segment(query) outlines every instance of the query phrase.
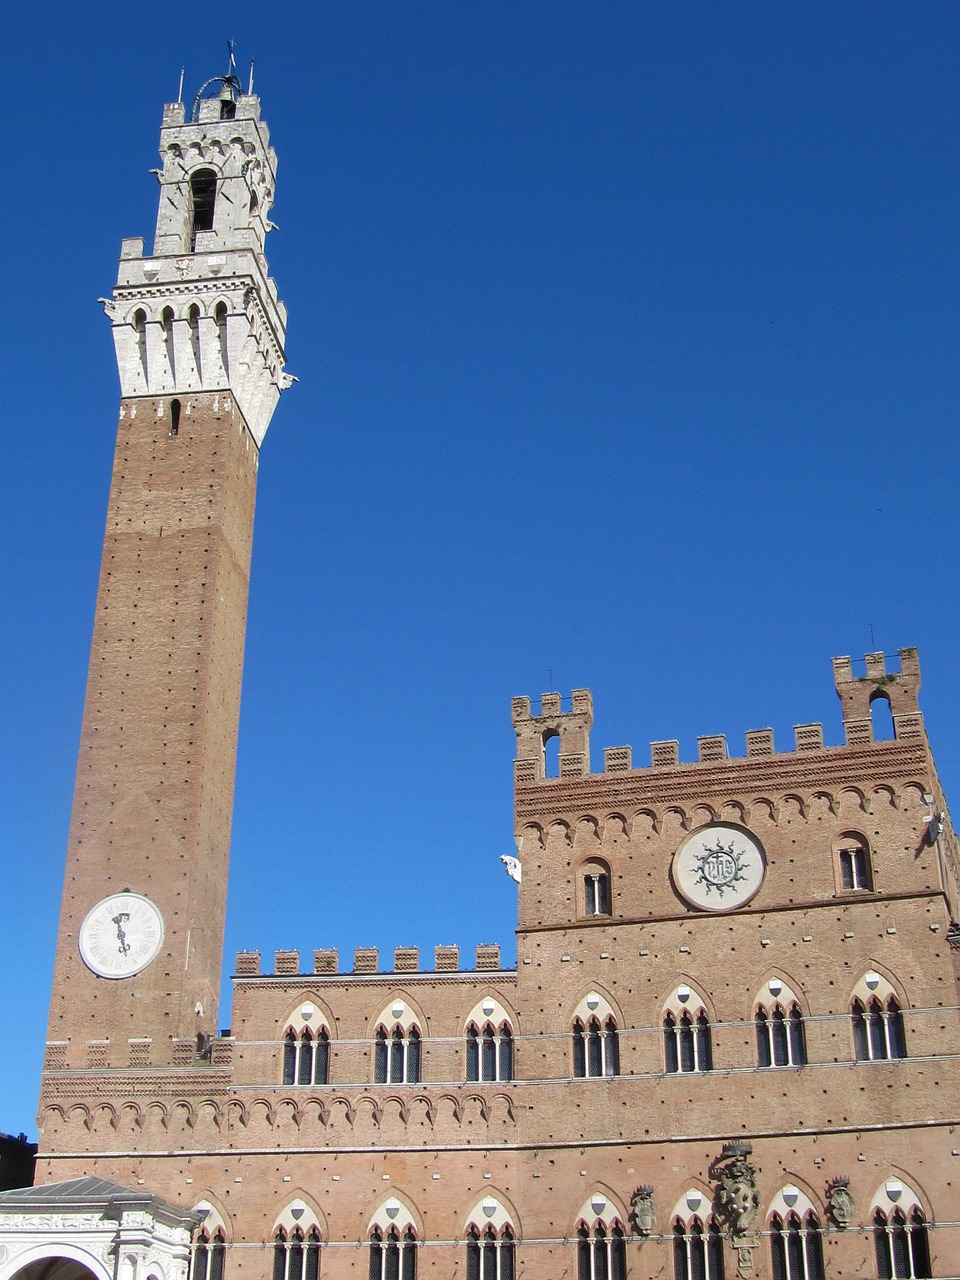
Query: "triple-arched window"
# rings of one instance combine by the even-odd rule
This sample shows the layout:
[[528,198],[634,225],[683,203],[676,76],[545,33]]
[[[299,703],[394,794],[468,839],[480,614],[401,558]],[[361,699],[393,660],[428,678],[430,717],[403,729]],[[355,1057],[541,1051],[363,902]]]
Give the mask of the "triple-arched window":
[[315,1225],[304,1231],[299,1225],[288,1231],[281,1225],[276,1232],[274,1241],[273,1280],[318,1280],[320,1269],[320,1259],[321,1243],[319,1231]]
[[663,1023],[665,1072],[670,1073],[692,1073],[712,1070],[712,1048],[710,1026],[705,1010],[701,1009],[695,1016],[688,1009],[676,1016],[671,1010],[666,1013]]
[[674,1280],[724,1280],[723,1235],[716,1220],[711,1214],[704,1223],[697,1215],[685,1220],[679,1217],[673,1221],[673,1246]]
[[417,1268],[417,1237],[412,1225],[401,1230],[394,1226],[384,1229],[376,1225],[370,1234],[369,1280],[416,1280]]
[[575,1078],[589,1078],[612,1077],[619,1074],[619,1050],[617,1024],[611,1013],[603,1020],[596,1016],[591,1016],[585,1021],[578,1017],[573,1023],[573,1074]]
[[375,1034],[374,1083],[406,1084],[419,1082],[421,1073],[421,1036],[416,1024],[405,1027],[398,1023],[389,1028],[381,1023]]
[[323,1026],[313,1030],[304,1026],[298,1031],[290,1026],[284,1040],[283,1065],[283,1085],[327,1084],[329,1080],[329,1034]]
[[883,998],[878,994],[863,1000],[856,997],[852,1006],[853,1033],[855,1054],[858,1061],[872,1061],[901,1059],[907,1056],[902,1014],[899,1003],[893,993]]
[[798,1003],[793,1001],[786,1010],[779,1001],[770,1007],[761,1004],[757,1009],[755,1017],[758,1063],[762,1067],[797,1067],[805,1065],[807,1060],[803,1016]]
[[491,1224],[481,1232],[475,1225],[468,1228],[466,1250],[466,1280],[514,1280],[516,1272],[516,1247],[514,1234],[509,1225],[503,1226],[499,1232]]
[[878,1280],[919,1280],[932,1275],[926,1221],[918,1206],[908,1213],[898,1207],[887,1214],[878,1207],[873,1218],[873,1228]]
[[802,1218],[796,1211],[782,1216],[776,1213],[770,1218],[771,1272],[773,1280],[824,1280],[822,1237],[820,1225],[815,1212],[807,1211]]
[[624,1231],[621,1222],[615,1221],[609,1225],[600,1220],[592,1229],[582,1220],[577,1230],[578,1250],[578,1280],[626,1280],[626,1251]]
[[509,1024],[504,1021],[497,1028],[489,1021],[480,1026],[473,1022],[468,1025],[466,1039],[466,1080],[471,1081],[508,1081],[512,1079],[513,1054],[513,1038]]

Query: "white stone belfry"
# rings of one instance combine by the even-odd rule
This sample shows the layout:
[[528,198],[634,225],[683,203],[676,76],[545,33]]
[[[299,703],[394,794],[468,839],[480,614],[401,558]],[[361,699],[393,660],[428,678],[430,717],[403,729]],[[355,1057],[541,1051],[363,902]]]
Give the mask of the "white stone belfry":
[[106,309],[112,323],[123,398],[188,396],[192,393],[230,391],[259,447],[281,392],[292,380],[283,373],[286,310],[269,275],[263,251],[275,185],[277,162],[256,96],[240,94],[233,80],[224,80],[220,96],[197,100],[194,120],[186,121],[183,102],[165,106],[160,140],[160,197],[153,255],[144,258],[141,238],[123,240],[117,285]]

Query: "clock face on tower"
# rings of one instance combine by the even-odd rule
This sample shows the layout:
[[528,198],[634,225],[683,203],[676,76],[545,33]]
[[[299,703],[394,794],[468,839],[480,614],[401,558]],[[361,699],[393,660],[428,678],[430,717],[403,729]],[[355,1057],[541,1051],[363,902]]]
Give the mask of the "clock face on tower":
[[100,977],[115,979],[131,977],[146,968],[158,954],[164,938],[164,923],[159,909],[145,896],[128,891],[103,899],[89,911],[79,931],[79,948],[82,959],[89,969]]

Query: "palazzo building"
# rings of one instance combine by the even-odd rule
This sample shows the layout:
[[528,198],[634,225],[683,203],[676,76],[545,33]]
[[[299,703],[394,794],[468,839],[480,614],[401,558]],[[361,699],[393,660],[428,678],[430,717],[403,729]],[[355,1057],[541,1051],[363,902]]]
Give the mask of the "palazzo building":
[[[0,1193],[0,1280],[347,1280],[566,1280],[757,1280],[960,1275],[960,1044],[958,1014],[958,848],[920,714],[917,650],[833,661],[845,741],[826,746],[820,723],[803,724],[779,750],[769,729],[747,730],[742,754],[717,736],[701,737],[697,761],[681,761],[677,742],[655,742],[642,763],[623,745],[591,757],[592,696],[586,689],[513,700],[517,857],[503,860],[518,885],[517,967],[503,968],[497,946],[339,955],[331,949],[236,956],[231,1031],[217,1032],[245,615],[259,450],[281,391],[286,314],[263,256],[277,167],[257,98],[226,76],[188,112],[181,102],[164,108],[157,234],[149,257],[141,240],[123,241],[117,286],[108,304],[120,370],[121,404],[69,844],[40,1107],[36,1187]],[[894,737],[875,740],[872,715],[878,701],[890,705]],[[559,738],[557,776],[548,776],[546,743]]]

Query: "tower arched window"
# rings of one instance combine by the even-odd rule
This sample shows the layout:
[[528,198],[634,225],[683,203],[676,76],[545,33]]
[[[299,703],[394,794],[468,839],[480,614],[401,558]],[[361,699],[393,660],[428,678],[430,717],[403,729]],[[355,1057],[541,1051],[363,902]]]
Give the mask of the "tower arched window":
[[685,1073],[704,1072],[712,1069],[712,1049],[710,1024],[705,1011],[701,1009],[695,1018],[689,1010],[684,1009],[678,1016],[668,1010],[663,1023],[665,1067],[666,1073]]
[[165,354],[170,374],[173,379],[176,375],[175,362],[174,331],[174,313],[172,307],[164,307],[161,313],[161,325],[163,336]]
[[919,1280],[932,1276],[927,1226],[922,1211],[915,1206],[909,1214],[898,1208],[886,1215],[879,1207],[872,1218],[878,1280]]
[[214,171],[209,169],[200,169],[192,174],[190,180],[190,252],[195,252],[198,233],[213,230],[217,188],[217,177]]
[[892,994],[883,1001],[876,995],[864,1001],[858,998],[854,1000],[852,1008],[853,1031],[855,1054],[858,1061],[876,1061],[902,1059],[907,1056],[903,1020],[899,1003]]
[[687,1221],[680,1217],[675,1218],[673,1226],[673,1252],[674,1280],[724,1280],[723,1234],[715,1218],[710,1215],[705,1225],[699,1217],[694,1216]]
[[762,1067],[797,1067],[805,1065],[807,1061],[803,1017],[799,1005],[794,1001],[787,1011],[778,1003],[769,1009],[762,1005],[758,1007],[755,1018],[758,1058],[758,1064]]
[[402,1234],[394,1227],[385,1230],[376,1226],[371,1233],[370,1242],[369,1280],[416,1280],[417,1268],[417,1239],[412,1227],[407,1227]]
[[199,323],[200,319],[200,307],[193,303],[188,309],[187,320],[192,355],[195,368],[198,377],[202,376]]
[[142,309],[137,309],[133,316],[133,326],[136,339],[138,356],[144,380],[148,380],[148,359],[146,325],[147,321],[146,314]]
[[225,1261],[226,1242],[223,1229],[217,1226],[212,1232],[202,1228],[195,1234],[191,1247],[190,1280],[223,1280]]
[[325,1028],[321,1027],[314,1032],[309,1028],[303,1028],[298,1032],[291,1027],[285,1035],[283,1057],[283,1083],[287,1085],[300,1084],[327,1084],[329,1080],[329,1036]]
[[222,367],[225,374],[229,374],[228,318],[228,309],[226,303],[221,301],[216,306],[214,310],[214,317],[217,329]]
[[802,1220],[796,1213],[790,1213],[785,1219],[775,1214],[770,1222],[771,1273],[774,1280],[824,1280],[822,1234],[818,1220],[813,1213],[807,1213]]
[[499,1233],[493,1226],[487,1227],[482,1233],[472,1225],[467,1234],[466,1259],[466,1280],[514,1280],[516,1267],[514,1234],[509,1226],[504,1226]]
[[578,1269],[578,1280],[626,1280],[626,1251],[623,1227],[617,1220],[609,1227],[601,1220],[592,1229],[584,1222],[580,1223],[577,1233]]
[[837,864],[837,881],[841,889],[846,892],[863,891],[873,891],[873,876],[871,856],[867,840],[857,832],[844,832],[834,844],[834,851]]
[[311,1227],[306,1233],[298,1226],[288,1233],[281,1225],[276,1232],[274,1243],[273,1280],[318,1280],[320,1268],[320,1252],[321,1244],[319,1232],[316,1227]]
[[416,1083],[420,1081],[421,1065],[421,1040],[419,1031],[415,1025],[405,1028],[396,1023],[389,1031],[382,1023],[375,1032],[374,1066],[374,1083],[399,1084]]
[[480,1028],[473,1022],[467,1027],[466,1050],[466,1080],[478,1082],[507,1081],[512,1080],[512,1063],[513,1041],[509,1025],[505,1022],[495,1029],[489,1021]]
[[619,1053],[617,1025],[611,1014],[603,1022],[597,1017],[591,1017],[585,1022],[578,1017],[573,1025],[573,1074],[575,1078],[591,1078],[612,1077],[619,1074]]
[[610,869],[606,863],[598,859],[592,859],[581,866],[580,872],[582,889],[582,914],[589,919],[611,915],[611,882]]

